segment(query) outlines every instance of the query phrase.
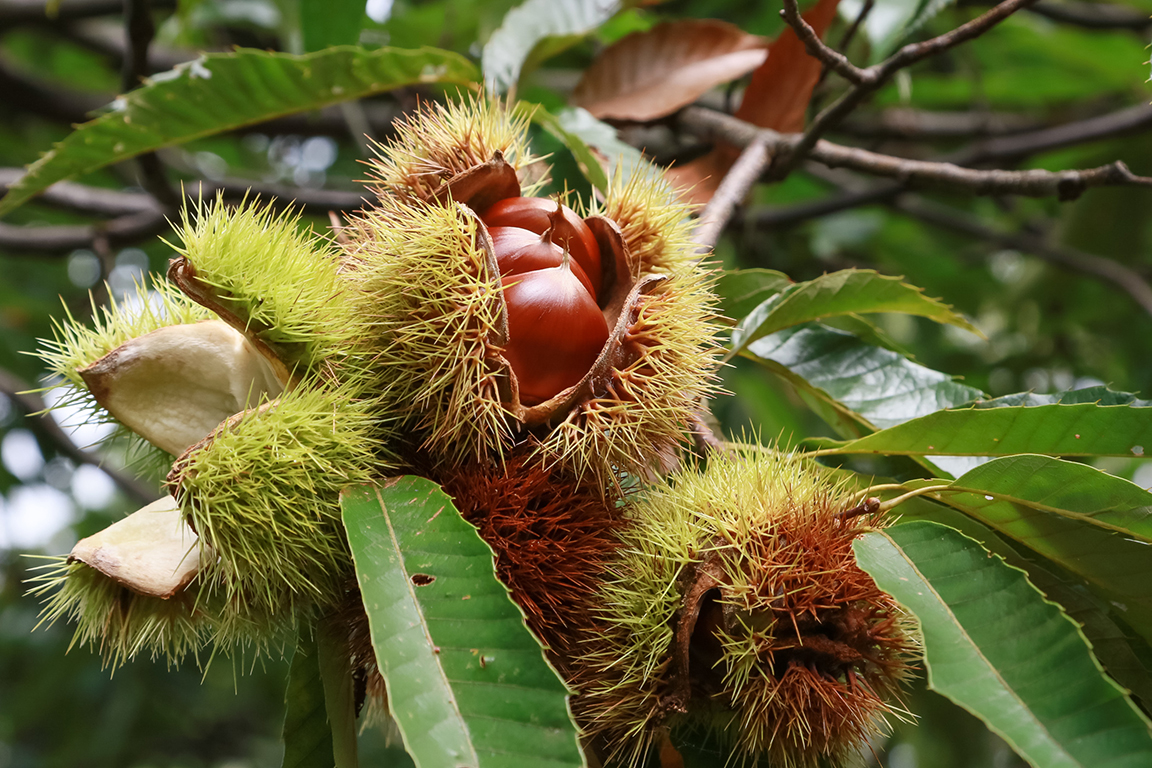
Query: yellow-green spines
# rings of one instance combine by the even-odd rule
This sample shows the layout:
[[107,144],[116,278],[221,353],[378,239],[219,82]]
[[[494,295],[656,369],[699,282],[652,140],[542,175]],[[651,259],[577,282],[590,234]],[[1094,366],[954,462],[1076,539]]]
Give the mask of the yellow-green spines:
[[345,388],[300,389],[286,393],[276,400],[232,418],[178,460],[168,478],[178,503],[207,553],[208,566],[199,578],[220,583],[231,597],[258,594],[272,605],[285,592],[325,603],[338,599],[351,565],[340,516],[338,495],[342,489],[388,475],[389,463],[373,441],[377,420],[366,402],[355,400]]
[[620,227],[627,247],[639,274],[673,274],[694,270],[701,257],[692,236],[693,221],[690,217],[691,208],[678,197],[663,175],[635,173],[626,177],[619,171],[613,175],[608,190],[598,212],[616,222]]
[[399,417],[417,443],[434,454],[456,460],[470,457],[483,459],[500,453],[509,428],[496,383],[501,372],[493,337],[502,320],[500,276],[492,273],[485,252],[476,240],[478,221],[453,202],[447,205],[383,198],[378,207],[368,210],[355,225],[358,234],[352,257],[358,266],[352,277],[371,298],[372,318],[383,347],[376,361],[389,385],[383,397],[385,410]]
[[689,429],[689,420],[716,389],[715,377],[717,350],[710,276],[699,270],[685,270],[659,285],[634,308],[625,344],[642,353],[630,366],[612,372],[608,388],[593,399],[576,407],[541,443],[541,455],[558,461],[580,474],[591,472],[607,483],[622,473],[645,478],[666,472],[676,464],[679,449]]
[[286,600],[274,605],[248,595],[227,600],[222,590],[202,581],[193,582],[189,589],[169,599],[136,594],[87,565],[60,557],[41,569],[42,573],[33,580],[32,592],[37,595],[49,595],[41,615],[49,624],[61,618],[75,624],[74,645],[89,646],[99,651],[107,666],[118,667],[140,655],[177,665],[189,656],[199,663],[203,651],[210,648],[228,655],[246,652],[265,654],[270,645],[288,634],[294,615],[286,609]]
[[528,114],[514,115],[500,101],[478,94],[461,96],[458,100],[443,104],[425,101],[410,118],[395,122],[397,136],[382,147],[373,163],[373,176],[380,184],[380,193],[430,201],[445,182],[458,174],[489,161],[497,151],[518,171],[537,160],[531,154],[527,138]]
[[278,215],[270,205],[246,204],[233,208],[218,200],[213,204],[200,203],[193,214],[185,210],[180,236],[182,244],[175,248],[193,268],[195,280],[211,288],[223,311],[236,314],[242,329],[257,336],[278,354],[288,366],[314,367],[326,362],[338,365],[363,353],[364,335],[359,319],[358,295],[340,279],[338,254],[328,242],[301,228],[298,216],[288,213]]
[[605,637],[589,646],[577,708],[588,732],[628,765],[640,763],[658,727],[717,729],[739,759],[764,757],[785,768],[842,764],[881,728],[917,646],[903,612],[855,563],[850,544],[860,530],[860,520],[837,515],[853,505],[848,495],[798,459],[768,451],[714,457],[706,471],[684,470],[631,506],[619,562],[603,589]]

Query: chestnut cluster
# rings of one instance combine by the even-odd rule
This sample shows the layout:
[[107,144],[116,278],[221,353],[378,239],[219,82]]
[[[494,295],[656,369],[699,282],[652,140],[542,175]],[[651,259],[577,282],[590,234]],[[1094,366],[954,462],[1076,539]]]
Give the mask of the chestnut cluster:
[[480,214],[489,231],[501,275],[508,315],[509,341],[504,353],[518,381],[521,402],[527,405],[540,404],[581,381],[598,357],[607,340],[609,329],[599,306],[602,271],[600,250],[592,231],[572,209],[554,200],[534,197],[517,197],[502,199]]

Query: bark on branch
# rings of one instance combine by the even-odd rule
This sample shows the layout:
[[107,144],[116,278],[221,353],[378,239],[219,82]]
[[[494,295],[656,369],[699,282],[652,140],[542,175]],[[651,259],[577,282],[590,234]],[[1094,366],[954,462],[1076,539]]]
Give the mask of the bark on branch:
[[[1121,161],[1095,168],[1053,172],[1041,170],[1012,171],[995,169],[987,170],[964,168],[953,163],[915,160],[887,155],[819,140],[807,152],[807,158],[831,168],[847,168],[870,175],[895,179],[909,187],[935,187],[984,195],[1019,195],[1041,197],[1054,196],[1063,201],[1075,199],[1088,188],[1098,186],[1152,186],[1152,179],[1134,175]],[[804,142],[804,134],[784,134],[760,128],[725,114],[690,106],[681,113],[681,124],[703,137],[718,138],[739,147],[746,147],[754,140],[762,140],[770,155],[797,153]]]

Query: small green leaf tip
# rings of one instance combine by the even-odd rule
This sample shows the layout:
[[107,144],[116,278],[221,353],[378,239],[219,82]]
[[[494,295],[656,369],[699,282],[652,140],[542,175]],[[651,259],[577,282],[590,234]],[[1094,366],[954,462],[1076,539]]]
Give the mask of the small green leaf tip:
[[184,210],[179,234],[182,245],[173,246],[183,259],[175,261],[168,275],[190,296],[213,310],[238,330],[261,340],[288,368],[303,367],[297,374],[309,372],[330,373],[333,366],[345,366],[345,379],[358,379],[366,375],[366,338],[360,315],[359,296],[340,279],[340,257],[330,243],[301,228],[299,217],[290,210],[278,215],[271,205],[246,200],[238,207],[229,207],[218,197],[214,204],[201,201],[193,208]]
[[[347,388],[296,389],[260,407],[238,414],[177,460],[167,480],[190,526],[199,535],[202,546],[214,552],[215,558],[202,558],[207,563],[201,578],[217,584],[229,595],[241,599],[258,599],[273,605],[286,593],[303,605],[313,601],[329,606],[341,597],[352,567],[340,517],[338,493],[345,487],[366,483],[389,472],[393,467],[380,449],[377,420],[368,401],[357,400]],[[281,606],[287,611],[295,607],[295,602]]]
[[606,634],[588,645],[576,711],[589,734],[609,744],[612,755],[630,765],[640,765],[660,727],[670,727],[673,737],[697,730],[719,732],[737,760],[767,759],[786,768],[845,764],[883,726],[917,649],[908,617],[856,564],[850,543],[871,520],[840,514],[853,506],[848,494],[797,458],[763,449],[730,456],[715,455],[704,472],[686,468],[631,506],[617,565],[602,590]]

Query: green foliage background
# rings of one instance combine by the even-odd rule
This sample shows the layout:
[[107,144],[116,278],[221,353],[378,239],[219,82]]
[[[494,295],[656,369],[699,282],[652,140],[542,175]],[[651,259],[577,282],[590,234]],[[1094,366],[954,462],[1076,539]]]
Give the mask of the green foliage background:
[[[86,491],[69,459],[29,427],[16,400],[0,396],[0,494],[0,768],[67,766],[227,768],[280,765],[284,689],[292,648],[283,664],[217,659],[203,672],[191,665],[176,671],[140,659],[111,676],[88,649],[68,650],[69,626],[35,627],[38,603],[23,593],[39,553],[59,553],[134,507],[124,496]],[[828,193],[823,181],[799,172],[780,184],[759,186],[743,220],[729,229],[716,252],[726,266],[776,269],[799,281],[853,266],[901,276],[971,318],[987,339],[919,317],[882,314],[877,323],[889,342],[929,368],[962,377],[962,383],[994,396],[1029,390],[1043,394],[1102,384],[1146,397],[1152,396],[1152,318],[1114,286],[994,242],[934,227],[881,204],[773,227],[757,227],[756,213],[814,200]],[[1148,102],[1146,42],[1151,28],[1095,31],[1022,12],[973,43],[915,68],[879,93],[868,109],[896,108],[1017,114],[1038,124],[1065,122]],[[513,2],[396,1],[386,22],[305,0],[187,0],[152,8],[159,31],[153,51],[223,50],[233,45],[296,51],[337,43],[442,47],[475,60]],[[20,169],[70,133],[69,122],[111,101],[119,89],[119,57],[71,22],[20,22],[0,0],[0,104],[0,167]],[[154,236],[128,246],[52,253],[0,252],[0,368],[33,385],[43,374],[36,359],[25,354],[49,334],[61,300],[78,317],[88,313],[89,270],[101,260],[116,292],[144,269],[162,273],[172,252]],[[331,111],[275,126],[256,126],[165,150],[164,162],[183,179],[215,178],[356,192],[364,150]],[[1152,190],[1127,187],[1091,190],[1075,202],[924,195],[999,232],[1030,232],[1056,245],[1110,258],[1152,277]],[[725,19],[757,34],[774,35],[781,29],[777,4],[738,0],[683,0],[626,10],[521,82],[521,97],[559,108],[566,87],[603,44],[662,20],[688,17]],[[975,718],[920,686],[908,706],[921,717],[918,727],[900,725],[892,742],[876,746],[886,766],[944,768],[1019,764],[1019,759]],[[739,357],[725,373],[725,385],[736,396],[717,401],[717,414],[728,433],[784,439],[840,436],[788,384]],[[1125,161],[1136,174],[1152,175],[1152,134],[1145,131],[1027,157],[1020,167],[1059,169]],[[22,494],[48,494],[66,510],[66,525],[29,543],[19,539]],[[1,226],[82,224],[90,218],[34,201],[12,213]],[[440,89],[414,85],[365,102],[369,115],[396,114]],[[1136,457],[1111,456],[1091,463],[1145,487],[1152,486],[1152,463]],[[558,141],[540,131],[535,137],[540,152],[553,152],[557,183],[589,189]],[[361,765],[407,765],[405,754],[377,738],[361,746]],[[109,189],[136,188],[130,167],[114,165],[79,179]],[[974,15],[968,7],[943,11],[915,34],[939,34]],[[901,460],[848,459],[860,471],[904,475]],[[44,460],[25,473],[16,455],[33,437]],[[1129,0],[1121,6],[1135,14],[1152,14],[1152,0]],[[967,142],[952,138],[933,145],[942,154]],[[34,83],[33,96],[11,85],[15,78]],[[96,19],[114,29],[121,22],[114,14]],[[881,145],[898,154],[899,139]]]

